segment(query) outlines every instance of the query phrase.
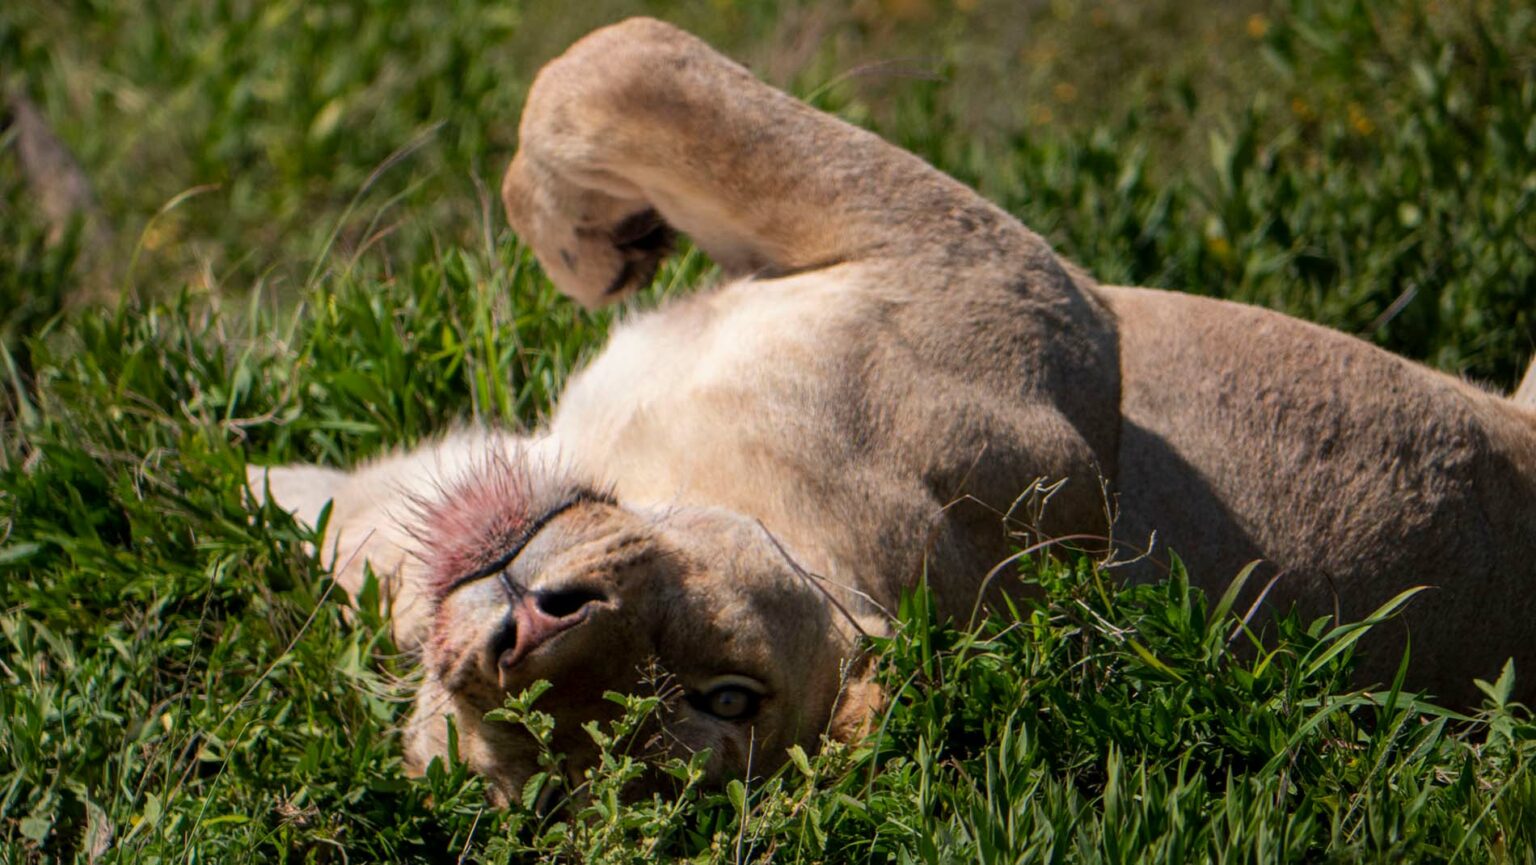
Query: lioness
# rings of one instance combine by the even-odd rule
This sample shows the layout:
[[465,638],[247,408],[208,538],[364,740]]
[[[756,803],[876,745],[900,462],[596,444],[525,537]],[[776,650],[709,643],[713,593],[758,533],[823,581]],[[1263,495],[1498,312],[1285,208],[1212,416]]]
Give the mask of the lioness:
[[1126,573],[1153,577],[1166,544],[1205,588],[1219,591],[1247,561],[1263,558],[1281,572],[1269,600],[1358,618],[1410,585],[1435,586],[1409,609],[1416,685],[1466,703],[1472,676],[1494,677],[1507,657],[1536,672],[1536,412],[1343,335],[1262,309],[1165,291],[1100,286],[1005,212],[906,152],[772,89],[689,34],[640,18],[592,33],[542,70],[529,93],[518,150],[502,189],[509,220],[562,291],[589,308],[616,301],[649,282],[674,230],[685,232],[734,279],[715,289],[632,318],[567,388],[548,427],[529,436],[469,430],[345,473],[311,466],[252,471],[253,486],[309,521],[333,500],[326,545],[341,585],[356,591],[366,561],[387,578],[398,642],[421,651],[427,671],[405,747],[417,767],[446,749],[444,716],[456,717],[461,756],[509,793],[536,769],[531,738],[483,715],[539,678],[554,684],[538,705],[558,718],[556,743],[573,781],[594,750],[579,722],[608,714],[604,690],[631,691],[659,671],[670,694],[653,743],[666,752],[708,748],[714,778],[776,766],[788,746],[858,731],[874,699],[847,675],[860,632],[879,632],[900,592],[925,576],[942,611],[964,619],[1018,536],[1071,537],[1099,552],[1158,544]]

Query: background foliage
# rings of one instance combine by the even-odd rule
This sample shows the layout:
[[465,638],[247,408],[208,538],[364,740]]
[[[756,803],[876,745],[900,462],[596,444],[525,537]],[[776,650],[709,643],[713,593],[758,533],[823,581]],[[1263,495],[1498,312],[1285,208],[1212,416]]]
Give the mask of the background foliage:
[[[1459,719],[1389,687],[1372,699],[1350,691],[1345,672],[1355,631],[1291,620],[1269,634],[1269,651],[1232,653],[1249,640],[1218,601],[1192,596],[1182,583],[1116,590],[1085,565],[1027,564],[1019,577],[1045,585],[1045,600],[967,631],[934,621],[917,595],[880,656],[893,707],[870,744],[801,760],[766,782],[618,809],[608,799],[628,770],[617,757],[577,821],[551,824],[488,810],[477,782],[448,765],[423,783],[403,779],[393,731],[412,668],[392,651],[372,602],[349,624],[291,522],[276,512],[249,517],[240,484],[245,460],[349,462],[470,418],[531,425],[614,315],[583,316],[558,298],[505,229],[492,192],[515,143],[517,108],[536,67],[593,25],[641,10],[700,31],[775,82],[905,145],[988,193],[1106,281],[1149,284],[1263,303],[1349,331],[1446,370],[1512,387],[1536,345],[1536,10],[1529,3],[1296,0],[1224,4],[866,0],[843,6],[745,1],[562,4],[476,0],[431,3],[17,0],[0,5],[0,84],[29,92],[90,176],[113,232],[100,250],[79,227],[51,241],[8,149],[0,148],[0,838],[8,860],[296,861],[576,859],[1061,860],[1536,859],[1536,727],[1496,681],[1477,720]],[[708,280],[708,264],[690,254],[666,269],[640,306]]]

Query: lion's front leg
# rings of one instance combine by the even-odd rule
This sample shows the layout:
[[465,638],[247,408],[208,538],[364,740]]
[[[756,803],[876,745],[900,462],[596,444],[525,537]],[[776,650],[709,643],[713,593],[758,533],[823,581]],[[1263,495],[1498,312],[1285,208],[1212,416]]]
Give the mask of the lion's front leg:
[[635,19],[592,33],[541,70],[530,92],[520,127],[521,143],[502,187],[509,220],[560,289],[588,307],[602,305],[646,283],[668,250],[669,226],[685,233],[730,274],[761,273],[780,275],[852,261],[928,259],[949,273],[1007,261],[1011,270],[1041,266],[1059,278],[1059,268],[1044,242],[979,195],[897,147],[769,87],[695,37],[655,20]]
[[558,288],[587,308],[594,308],[649,284],[660,264],[673,248],[674,233],[639,189],[614,179],[573,178],[529,155],[526,148],[515,157],[503,181],[502,196],[516,230],[531,247]]

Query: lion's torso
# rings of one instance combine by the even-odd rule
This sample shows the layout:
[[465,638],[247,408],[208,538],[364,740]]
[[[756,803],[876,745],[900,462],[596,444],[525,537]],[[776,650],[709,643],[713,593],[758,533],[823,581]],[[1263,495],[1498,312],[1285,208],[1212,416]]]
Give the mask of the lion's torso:
[[[981,574],[1007,554],[1019,531],[1037,527],[1028,494],[1035,482],[1096,474],[1102,467],[1093,449],[1058,409],[1026,387],[1028,358],[997,346],[1004,341],[1023,349],[1034,323],[1009,309],[1016,295],[1005,287],[961,296],[938,312],[892,274],[846,267],[772,280],[736,282],[629,319],[588,367],[570,381],[542,444],[630,502],[724,507],[754,517],[785,540],[805,565],[890,603],[927,568],[956,609],[968,609]],[[1062,526],[1103,518],[1102,492],[1086,481],[1053,497],[1046,519]],[[954,320],[976,311],[985,333],[954,327]]]
[[[904,284],[900,274],[845,267],[774,280],[738,282],[631,317],[565,392],[543,442],[633,502],[720,506],[760,519],[814,569],[888,602],[925,572],[953,613],[970,609],[982,577],[1033,529],[1109,532],[1108,513],[1124,559],[1157,538],[1153,556],[1127,571],[1144,577],[1164,573],[1170,548],[1189,565],[1196,582],[1218,591],[1246,562],[1262,558],[1288,573],[1271,597],[1325,613],[1339,591],[1346,615],[1363,616],[1406,586],[1404,572],[1458,586],[1437,602],[1438,616],[1471,616],[1483,593],[1510,595],[1530,576],[1523,549],[1536,548],[1531,510],[1536,461],[1529,411],[1343,335],[1257,308],[1144,289],[1093,289],[1116,315],[1122,389],[1112,394],[1117,429],[1085,435],[1021,386],[1029,359],[997,350],[1000,339],[1028,345],[1033,337],[1006,316],[973,316],[966,294],[988,298],[975,308],[1007,312],[1008,288],[954,286],[947,311],[924,305],[926,285]],[[1031,490],[1065,479],[1038,515]]]

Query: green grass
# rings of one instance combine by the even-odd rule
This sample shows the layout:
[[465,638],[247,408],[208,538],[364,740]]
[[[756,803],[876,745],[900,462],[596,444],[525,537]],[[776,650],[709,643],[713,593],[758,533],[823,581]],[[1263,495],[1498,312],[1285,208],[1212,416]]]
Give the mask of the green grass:
[[[585,316],[559,297],[505,229],[490,192],[515,143],[516,111],[534,69],[591,25],[643,7],[471,0],[415,5],[20,0],[0,5],[0,70],[26,85],[93,178],[119,245],[81,265],[73,235],[50,247],[7,153],[0,154],[0,848],[6,861],[431,861],[523,859],[873,861],[1536,861],[1536,723],[1494,682],[1477,717],[1455,717],[1384,682],[1371,696],[1352,689],[1347,675],[1356,629],[1289,619],[1267,629],[1261,649],[1222,604],[1183,583],[1117,588],[1084,563],[1025,562],[1018,577],[1042,586],[1042,599],[967,630],[934,620],[920,593],[907,600],[896,635],[877,647],[891,706],[868,743],[799,760],[769,779],[712,792],[688,785],[679,798],[617,806],[612,799],[627,772],[619,730],[589,801],[566,823],[488,809],[480,783],[449,764],[420,783],[403,778],[396,738],[413,667],[390,646],[372,597],[350,622],[295,525],[279,512],[250,513],[241,488],[245,460],[349,462],[469,419],[532,425],[615,316]],[[1193,10],[1180,3],[859,3],[848,6],[657,2],[642,8],[699,29],[787,86],[908,146],[986,192],[1106,280],[1160,285],[1263,303],[1356,333],[1432,365],[1508,388],[1536,348],[1536,10],[1529,3],[1294,0]],[[707,281],[708,265],[694,254],[666,268],[643,304]],[[83,309],[69,300],[87,279],[120,288],[122,301]]]

